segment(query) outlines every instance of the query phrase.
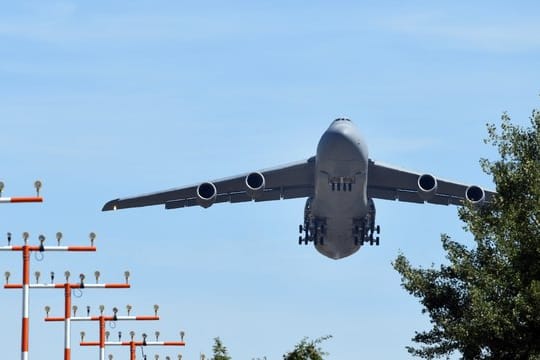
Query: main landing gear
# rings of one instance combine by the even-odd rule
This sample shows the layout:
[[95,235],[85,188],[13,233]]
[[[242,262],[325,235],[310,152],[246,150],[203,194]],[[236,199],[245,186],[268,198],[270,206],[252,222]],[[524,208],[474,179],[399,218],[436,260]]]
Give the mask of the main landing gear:
[[363,245],[367,243],[372,246],[373,245],[379,246],[380,240],[379,236],[375,236],[380,234],[380,226],[375,224],[375,218],[376,212],[374,203],[372,199],[369,199],[369,212],[364,218],[360,219],[356,219],[353,223],[353,234],[354,242],[355,246]]
[[374,234],[380,234],[380,225],[367,227],[364,223],[361,225],[355,225],[353,229],[353,233],[354,243],[357,246],[362,246],[366,244],[379,246],[380,242],[380,237]]
[[304,234],[299,236],[299,245],[307,245],[311,242],[313,242],[315,246],[319,244],[323,245],[326,233],[326,226],[323,222],[314,220],[308,224],[299,225],[299,230],[300,234]]
[[313,242],[315,246],[319,244],[323,245],[325,240],[326,232],[326,223],[325,219],[316,218],[311,215],[311,203],[312,199],[308,198],[306,202],[304,214],[304,224],[299,225],[299,231],[301,235],[299,237],[299,245],[307,245],[311,242]]
[[374,234],[380,235],[381,231],[381,227],[379,225],[375,226],[366,226],[366,224],[360,224],[358,225],[354,225],[353,231],[354,245],[358,246],[359,245],[364,245],[366,244],[379,246],[380,238]]
[[373,203],[373,199],[369,199],[369,211],[365,217],[361,219],[355,219],[353,222],[353,231],[354,245],[358,246],[366,244],[379,246],[379,238],[378,236],[381,232],[381,228],[379,225],[375,225],[375,204]]

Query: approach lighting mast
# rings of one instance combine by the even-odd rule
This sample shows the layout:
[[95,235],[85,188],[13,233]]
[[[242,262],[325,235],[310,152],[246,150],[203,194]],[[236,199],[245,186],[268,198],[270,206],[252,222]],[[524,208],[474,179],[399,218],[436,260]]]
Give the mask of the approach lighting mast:
[[[126,307],[128,314],[127,316],[118,315],[118,308],[113,308],[113,316],[103,316],[104,306],[100,305],[100,316],[90,316],[90,307],[86,306],[87,312],[87,316],[76,316],[77,306],[73,307],[74,316],[71,317],[71,321],[95,321],[99,322],[99,336],[100,360],[105,360],[105,345],[107,340],[108,342],[109,333],[105,331],[105,326],[107,321],[117,322],[118,321],[140,321],[159,320],[159,317],[156,311],[154,316],[131,316],[131,305],[127,305]],[[62,317],[49,317],[47,310],[46,312],[47,316],[44,321],[63,321],[66,319]],[[85,333],[81,331],[81,339],[84,339]]]
[[16,197],[2,197],[2,193],[5,186],[5,185],[1,180],[0,183],[0,203],[28,203],[43,202],[43,198],[40,195],[40,190],[42,186],[42,182],[38,180],[34,182],[34,186],[36,190],[36,196]]
[[84,252],[88,251],[95,252],[96,248],[93,243],[96,236],[94,233],[90,233],[91,246],[60,246],[60,242],[63,233],[59,232],[56,235],[58,246],[44,246],[45,236],[41,235],[38,237],[40,245],[28,245],[29,234],[25,231],[22,235],[24,243],[22,246],[16,245],[11,245],[11,233],[7,233],[8,246],[0,246],[0,251],[17,251],[21,252],[23,260],[23,267],[22,284],[9,284],[10,272],[6,270],[5,275],[6,283],[4,288],[9,289],[22,289],[23,300],[22,311],[21,342],[21,360],[28,360],[29,344],[29,289],[42,286],[39,284],[30,284],[30,253],[35,252],[43,253],[47,251],[64,252],[62,251],[77,252]]
[[[147,334],[143,333],[142,335],[143,341],[138,341],[134,340],[135,335],[135,331],[130,331],[130,341],[121,341],[121,332],[119,332],[119,341],[106,341],[104,345],[107,346],[129,346],[130,352],[130,360],[136,360],[136,351],[137,347],[156,346],[185,346],[185,342],[183,340],[185,335],[184,331],[180,331],[180,341],[158,341],[159,335],[158,331],[155,332],[156,337],[156,341],[147,341]],[[80,346],[100,346],[100,342],[84,342],[84,338],[82,336]]]

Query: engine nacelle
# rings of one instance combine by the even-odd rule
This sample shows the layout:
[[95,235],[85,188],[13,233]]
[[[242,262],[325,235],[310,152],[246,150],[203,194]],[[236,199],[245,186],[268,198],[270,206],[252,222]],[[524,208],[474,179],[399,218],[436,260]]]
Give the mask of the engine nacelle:
[[475,185],[472,185],[467,188],[465,192],[465,199],[475,205],[481,205],[485,200],[485,194],[484,190],[480,187]]
[[426,201],[431,199],[436,193],[438,185],[435,177],[429,174],[423,174],[418,177],[417,185],[418,189],[418,193],[421,198]]
[[252,172],[247,175],[245,179],[246,193],[253,198],[256,198],[262,194],[264,190],[265,186],[265,179],[263,175],[259,172]]
[[201,207],[207,208],[211,206],[215,201],[217,197],[217,190],[214,184],[210,182],[204,182],[199,185],[196,192],[197,198],[197,202]]

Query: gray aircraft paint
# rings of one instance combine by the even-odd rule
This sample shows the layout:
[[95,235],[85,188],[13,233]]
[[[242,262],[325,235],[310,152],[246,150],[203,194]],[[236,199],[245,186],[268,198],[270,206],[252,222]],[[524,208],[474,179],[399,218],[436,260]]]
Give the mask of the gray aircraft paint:
[[339,259],[353,254],[364,244],[379,245],[378,228],[375,224],[375,211],[374,198],[419,203],[427,203],[443,205],[460,205],[466,200],[479,204],[490,199],[496,193],[486,191],[475,185],[470,186],[452,181],[436,178],[428,174],[418,173],[379,163],[369,159],[367,146],[353,122],[348,119],[335,119],[318,142],[316,156],[299,162],[213,181],[136,196],[111,200],[104,205],[103,211],[163,204],[167,210],[198,205],[208,207],[215,203],[228,202],[267,201],[294,198],[307,197],[304,222],[300,229],[304,236],[300,236],[299,243],[312,243],[321,254],[333,259]]

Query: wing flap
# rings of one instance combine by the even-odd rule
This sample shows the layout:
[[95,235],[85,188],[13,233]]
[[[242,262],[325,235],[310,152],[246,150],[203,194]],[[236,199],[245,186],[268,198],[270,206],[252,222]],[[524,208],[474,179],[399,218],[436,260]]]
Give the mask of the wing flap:
[[295,187],[291,188],[284,188],[282,189],[282,193],[281,195],[283,199],[287,199],[304,197],[308,197],[313,195],[313,188],[311,187]]
[[[433,204],[442,205],[447,205],[452,204],[452,198],[447,196],[437,195],[435,195],[430,199],[426,202]],[[460,203],[456,204],[454,205],[460,205],[458,204]]]
[[424,203],[425,201],[419,197],[417,193],[416,192],[404,191],[398,191],[398,194],[397,199],[400,201],[416,203]]
[[271,189],[273,190],[268,190],[264,191],[262,195],[259,196],[254,199],[256,202],[269,201],[277,200],[281,200],[281,189]]
[[186,200],[170,200],[165,203],[165,208],[168,209],[173,209],[182,208],[186,206]]
[[373,186],[368,188],[368,197],[389,200],[396,200],[397,198],[397,191],[393,189],[386,189]]
[[252,199],[251,197],[244,192],[245,193],[234,193],[230,195],[230,200],[228,200],[232,203],[235,203],[251,201]]

